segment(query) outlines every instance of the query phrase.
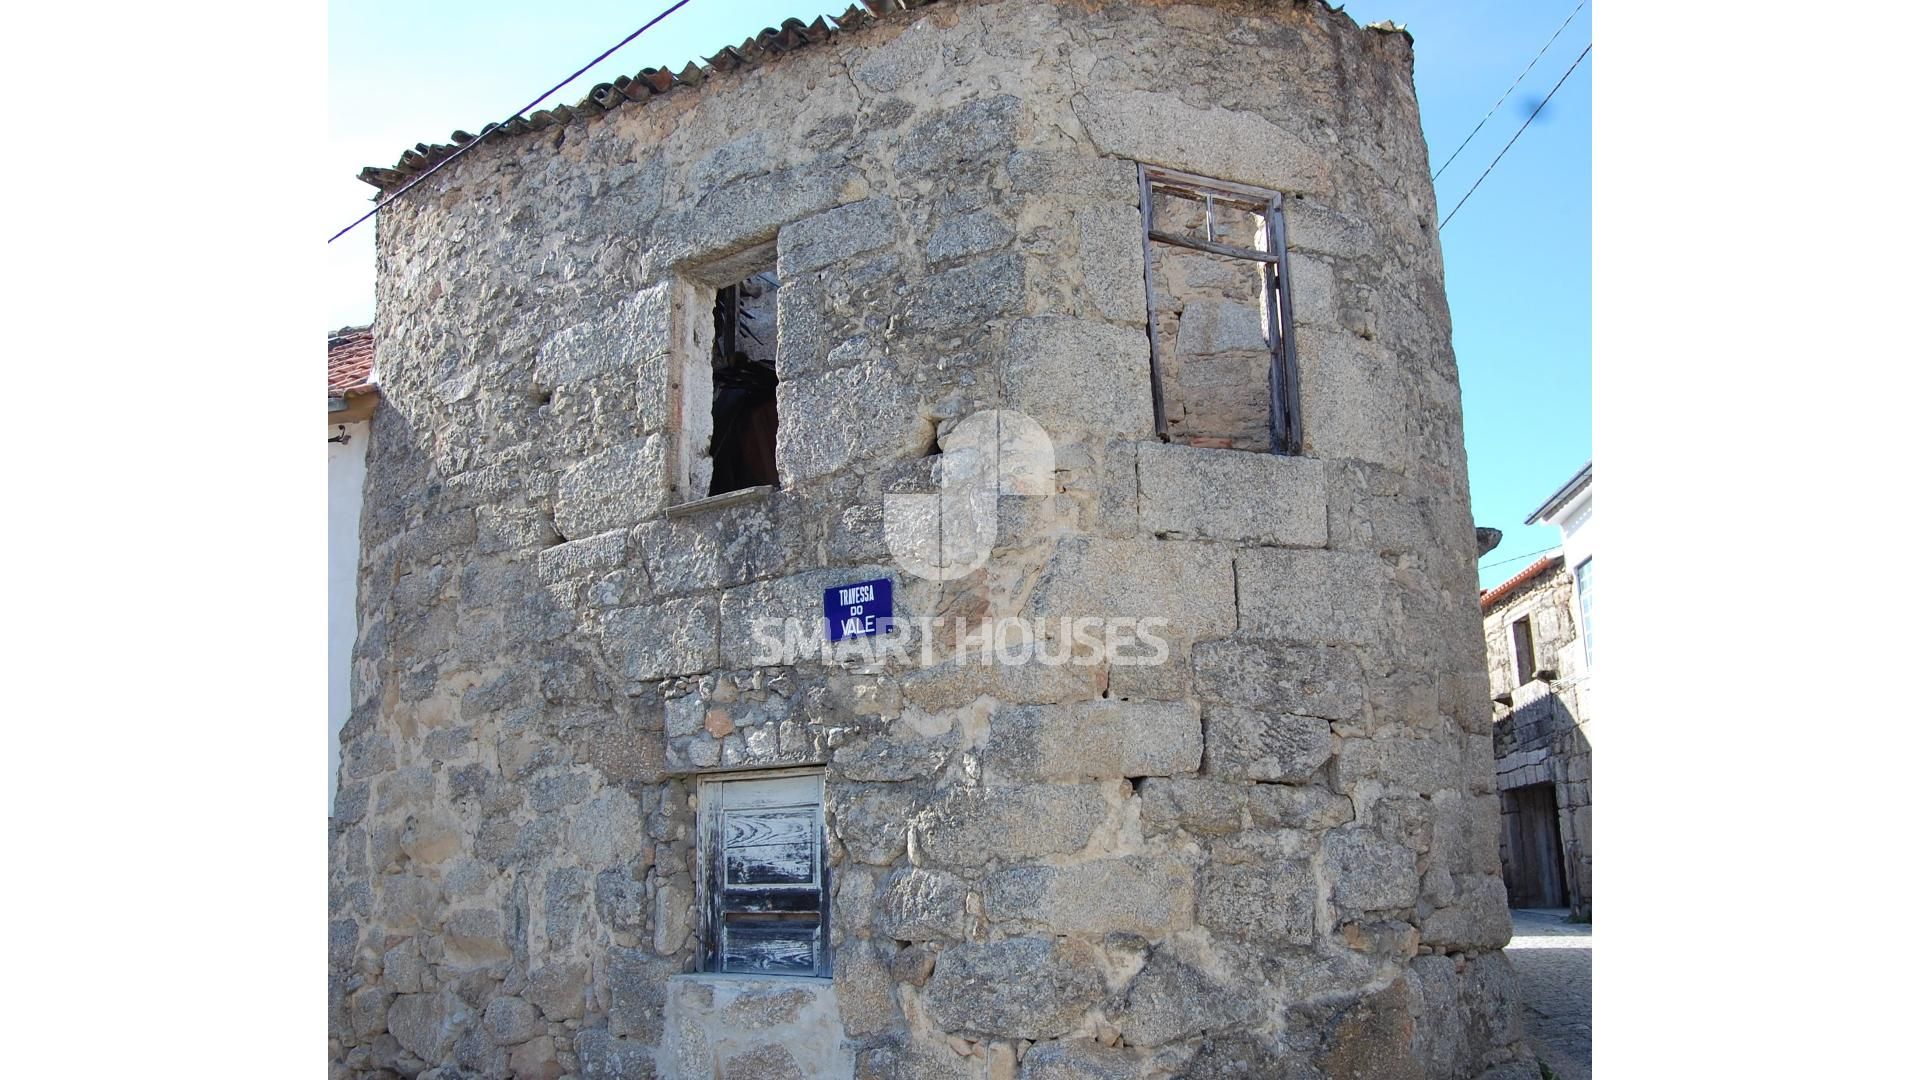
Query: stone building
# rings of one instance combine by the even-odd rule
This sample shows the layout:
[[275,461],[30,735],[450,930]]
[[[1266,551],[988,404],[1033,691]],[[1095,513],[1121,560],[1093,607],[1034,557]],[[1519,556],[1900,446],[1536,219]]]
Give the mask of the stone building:
[[351,657],[357,634],[356,598],[359,562],[359,520],[364,498],[365,461],[370,417],[379,404],[379,392],[372,373],[374,348],[369,327],[346,327],[328,334],[327,450],[328,454],[327,601],[328,794],[329,810],[338,791],[339,736],[351,713]]
[[1495,769],[1502,810],[1501,863],[1510,903],[1517,907],[1569,908],[1576,918],[1591,918],[1592,879],[1591,730],[1592,710],[1592,597],[1591,464],[1528,519],[1562,527],[1563,547],[1544,556],[1481,596],[1490,686],[1493,692]]
[[[379,213],[376,337],[383,399],[368,437],[353,694],[330,837],[330,1053],[334,1075],[460,1077],[1534,1077],[1516,1022],[1506,916],[1459,396],[1408,36],[1308,1],[1009,0],[925,5],[784,26],[678,73],[652,70],[500,129]],[[425,145],[364,178],[392,193],[452,151]],[[768,627],[822,636],[786,649]]]

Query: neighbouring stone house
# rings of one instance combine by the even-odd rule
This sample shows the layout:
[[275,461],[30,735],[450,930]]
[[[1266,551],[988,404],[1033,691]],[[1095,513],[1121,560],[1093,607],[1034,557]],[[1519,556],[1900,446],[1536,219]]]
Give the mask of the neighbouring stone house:
[[329,811],[339,786],[340,734],[352,712],[351,656],[357,635],[357,590],[360,549],[359,533],[370,417],[380,397],[373,378],[374,349],[370,327],[347,327],[327,335],[328,372],[327,428],[328,452],[327,611],[328,789]]
[[1493,692],[1495,772],[1502,808],[1501,862],[1510,903],[1518,907],[1567,907],[1578,918],[1591,918],[1592,878],[1591,722],[1593,710],[1591,464],[1527,519],[1560,526],[1564,543],[1481,596],[1490,686]]
[[[1320,1],[1005,0],[892,7],[771,30],[700,65],[600,86],[582,105],[516,120],[379,212],[376,338],[382,396],[368,439],[352,701],[330,834],[329,1054],[339,1077],[1536,1077],[1517,1028],[1483,645],[1474,620],[1476,552],[1434,207],[1404,31],[1362,27]],[[823,623],[847,641],[768,657],[765,625]],[[425,145],[364,178],[392,193],[452,151]],[[859,651],[863,602],[891,606],[902,651]]]

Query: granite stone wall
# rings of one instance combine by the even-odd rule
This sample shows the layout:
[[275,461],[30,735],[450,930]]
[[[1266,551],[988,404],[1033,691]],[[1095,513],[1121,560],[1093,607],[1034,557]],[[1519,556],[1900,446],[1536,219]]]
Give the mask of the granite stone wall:
[[[370,440],[352,712],[330,840],[329,1052],[335,1076],[462,1077],[1534,1077],[1517,1025],[1498,850],[1499,821],[1456,373],[1407,35],[1360,27],[1320,2],[1022,2],[934,4],[654,100],[487,142],[380,214],[377,340],[384,396]],[[1300,457],[1158,442],[1153,433],[1137,161],[1284,192],[1306,438]],[[703,975],[697,776],[809,764],[824,768],[832,979]],[[696,487],[704,294],[770,244],[777,260],[778,487],[711,502]],[[901,571],[886,542],[886,495],[935,491],[963,420],[984,409],[1018,410],[1048,433],[1052,483],[999,496],[992,557],[973,575],[938,582]],[[885,576],[903,618],[1022,619],[1040,638],[1007,641],[1087,662],[984,664],[937,631],[903,656],[761,663],[755,620],[818,617],[825,587]],[[1113,664],[1065,635],[1071,617],[1163,620],[1164,664]]]
[[[1503,600],[1485,614],[1485,634],[1491,690],[1499,697],[1494,708],[1494,747],[1497,790],[1502,793],[1502,860],[1508,882],[1521,872],[1512,849],[1526,834],[1522,805],[1513,791],[1551,784],[1565,904],[1577,918],[1592,918],[1592,803],[1591,690],[1578,633],[1578,598],[1573,572],[1560,564]],[[1552,677],[1521,680],[1515,663],[1512,623],[1523,616],[1529,620],[1537,665]]]

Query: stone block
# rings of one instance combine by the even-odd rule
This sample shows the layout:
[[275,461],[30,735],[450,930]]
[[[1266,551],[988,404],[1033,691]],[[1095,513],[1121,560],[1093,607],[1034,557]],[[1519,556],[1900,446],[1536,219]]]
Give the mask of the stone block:
[[1145,275],[1140,212],[1130,197],[1129,203],[1089,205],[1076,209],[1074,216],[1079,235],[1079,263],[1083,284],[1099,314],[1116,322],[1144,324],[1146,317]]
[[619,567],[626,560],[628,532],[622,528],[556,545],[539,551],[536,557],[536,567],[541,580],[549,584],[594,578]]
[[1105,784],[1011,785],[953,788],[915,823],[920,848],[935,865],[979,866],[993,859],[1025,860],[1080,851],[1106,819],[1118,794],[1113,788],[1117,781]]
[[1447,740],[1378,737],[1370,739],[1343,739],[1334,758],[1332,773],[1334,789],[1351,794],[1359,783],[1369,780],[1425,795],[1460,787],[1460,763],[1457,745]]
[[605,1028],[592,1028],[577,1033],[573,1039],[573,1047],[582,1080],[653,1080],[656,1074],[654,1048],[646,1043],[612,1036]]
[[596,377],[623,372],[636,377],[644,360],[668,352],[671,336],[670,283],[661,283],[636,293],[602,318],[562,330],[547,341],[535,356],[534,381],[537,387],[548,390],[583,382]]
[[1022,112],[1020,99],[1010,93],[972,101],[939,111],[918,123],[902,140],[903,149],[894,162],[894,175],[907,182],[993,167],[1004,162],[1013,149],[1013,140]]
[[1329,723],[1322,718],[1215,704],[1205,711],[1205,773],[1213,778],[1296,783],[1307,781],[1332,754],[1333,744]]
[[991,736],[981,755],[989,780],[1074,779],[1104,779],[1192,774],[1201,766],[1202,740],[1198,710],[1188,702],[1097,700],[1061,705],[1002,706],[991,719]]
[[880,897],[876,914],[876,928],[887,937],[899,941],[957,940],[965,935],[967,923],[966,912],[967,883],[960,878],[944,871],[914,867],[903,867],[895,871],[888,880]]
[[[1015,192],[1058,194],[1114,200],[1122,202],[1137,201],[1138,186],[1136,169],[1133,162],[1071,151],[1020,149],[1012,153],[1006,163],[1012,188]],[[1142,255],[1136,206],[1134,221],[1133,245],[1136,255]]]
[[1196,691],[1205,700],[1333,720],[1351,720],[1361,716],[1365,699],[1358,659],[1351,651],[1338,647],[1278,644],[1234,639],[1195,644],[1193,654]]
[[1107,1007],[1108,1017],[1130,1046],[1155,1047],[1179,1041],[1209,1030],[1229,1029],[1259,1022],[1263,1011],[1261,1000],[1248,986],[1229,986],[1181,961],[1166,948],[1156,949],[1145,965]]
[[724,1057],[720,1062],[719,1080],[809,1080],[791,1051],[778,1043],[765,1043]]
[[501,1046],[513,1046],[527,1041],[546,1031],[546,1026],[537,1007],[519,997],[505,996],[496,998],[489,1002],[483,1012],[482,1025],[488,1037]]
[[1454,903],[1434,911],[1421,925],[1421,942],[1443,951],[1477,951],[1503,948],[1511,938],[1512,931],[1504,882],[1498,875],[1479,875],[1456,881]]
[[1031,924],[1034,928],[1055,933],[1096,935],[1119,932],[1159,938],[1191,926],[1194,897],[1192,872],[1182,862],[1151,856],[1127,856],[1061,866],[1030,865],[1014,867],[989,876],[983,889],[988,918],[996,923]]
[[1017,312],[1025,299],[1025,260],[1013,254],[999,254],[964,263],[907,284],[895,325],[898,331],[933,335],[976,332],[990,322]]
[[[1027,612],[1036,617],[1084,616],[1167,620],[1153,631],[1159,638],[1197,640],[1228,635],[1234,628],[1231,551],[1223,546],[1182,541],[1118,540],[1082,536],[1063,540],[1032,592]],[[1145,658],[1147,649],[1128,651]]]
[[624,677],[631,681],[653,681],[673,675],[697,674],[717,666],[719,655],[717,631],[720,600],[712,595],[671,600],[607,612],[601,627],[601,648]]
[[348,1013],[351,1032],[356,1039],[363,1043],[388,1030],[388,1011],[396,996],[395,989],[377,984],[364,987],[354,992],[348,999]]
[[1298,787],[1286,784],[1262,783],[1251,786],[1247,792],[1248,811],[1254,825],[1259,828],[1302,829],[1320,831],[1353,821],[1355,816],[1352,800],[1319,787]]
[[1005,379],[1008,405],[1029,415],[1045,429],[1057,445],[1112,436],[1150,437],[1153,429],[1151,387],[1148,369],[1148,344],[1144,333],[1103,322],[1050,315],[1020,320],[1013,328],[1006,349]]
[[1379,344],[1345,332],[1302,327],[1295,330],[1300,373],[1303,442],[1307,452],[1320,459],[1365,461],[1397,469],[1409,468],[1414,440],[1414,417],[1399,360]]
[[1388,631],[1385,600],[1392,573],[1388,563],[1370,553],[1358,552],[1261,548],[1240,551],[1236,556],[1240,630],[1244,636],[1319,643],[1370,643]]
[[884,196],[874,196],[863,200],[837,207],[792,223],[779,232],[777,273],[782,282],[838,264],[854,256],[889,245],[897,233],[897,213],[893,200]]
[[980,649],[976,644],[966,662],[944,661],[928,667],[917,667],[902,674],[899,683],[905,701],[930,712],[968,706],[985,695],[1008,703],[1053,704],[1098,696],[1095,667],[1031,663],[1013,666],[980,663]]
[[564,538],[584,538],[613,529],[627,527],[664,509],[667,489],[666,437],[654,435],[615,446],[585,459],[562,472],[557,481],[554,506],[555,527]]
[[1416,854],[1413,849],[1362,829],[1348,827],[1337,829],[1327,834],[1324,842],[1328,874],[1333,883],[1333,900],[1342,910],[1355,913],[1413,907],[1418,895],[1419,880],[1416,870]]
[[1141,525],[1147,531],[1171,537],[1241,541],[1304,548],[1323,548],[1328,542],[1326,480],[1321,462],[1308,458],[1145,442],[1138,446]]
[[564,1071],[559,1063],[555,1041],[551,1036],[543,1034],[513,1048],[508,1059],[508,1067],[516,1080],[558,1080]]
[[869,361],[780,381],[777,391],[779,416],[804,419],[803,423],[790,420],[778,426],[776,456],[784,483],[796,483],[826,476],[855,465],[871,468],[880,463],[916,454],[932,440],[933,424],[924,414],[911,380],[890,362]]
[[1305,858],[1279,858],[1252,864],[1215,864],[1202,869],[1196,919],[1218,936],[1246,939],[1269,947],[1284,944],[1303,945],[1313,943],[1318,887],[1310,861]]
[[1019,1080],[1135,1080],[1152,1075],[1152,1063],[1143,1052],[1129,1048],[1116,1047],[1110,1048],[1090,1039],[1074,1038],[1038,1043],[1029,1048],[1020,1065]]
[[842,942],[834,957],[833,986],[842,1025],[847,1035],[858,1038],[874,1035],[894,1027],[899,1022],[899,1013],[894,1000],[890,973],[870,942],[864,939]]
[[1003,216],[990,208],[940,218],[926,244],[926,255],[930,263],[936,264],[1004,248],[1014,238],[1013,228]]
[[929,1017],[940,1030],[1036,1040],[1054,1038],[1074,1030],[1087,1010],[1102,997],[1104,986],[1094,949],[1073,939],[1019,938],[996,942],[960,944],[942,952],[921,998]]
[[1290,192],[1324,193],[1330,187],[1330,174],[1324,157],[1307,146],[1300,137],[1257,114],[1224,108],[1190,105],[1177,96],[1158,91],[1116,89],[1096,85],[1074,99],[1074,109],[1101,154],[1166,166],[1215,178]]
[[1323,1047],[1313,1061],[1330,1080],[1425,1080],[1426,1074],[1415,1048],[1416,1024],[1413,1008],[1415,996],[1404,978],[1339,1012]]
[[1143,783],[1139,796],[1141,802],[1140,815],[1142,827],[1149,835],[1179,829],[1201,836],[1225,835],[1242,829],[1247,790],[1244,785],[1225,783],[1209,779],[1151,778]]
[[387,1027],[402,1048],[425,1061],[440,1061],[451,1052],[452,1036],[448,1023],[452,1010],[448,994],[441,992],[428,993],[399,995],[393,999],[387,1014]]
[[680,972],[680,961],[654,955],[645,949],[614,946],[607,948],[595,995],[608,1005],[608,1031],[613,1035],[634,1037],[642,1041],[657,1043],[662,1036],[668,978]]
[[797,166],[732,180],[681,209],[663,215],[653,237],[656,245],[671,261],[684,264],[718,259],[774,238],[779,228],[833,207],[866,199],[869,194],[866,180],[857,167],[842,164],[833,167]]
[[449,913],[442,931],[442,939],[445,944],[449,959],[474,964],[484,964],[505,959],[511,954],[500,912],[489,908],[461,908]]
[[529,975],[526,987],[521,994],[537,1007],[550,1022],[579,1019],[585,1015],[586,999],[591,976],[590,966],[583,961],[554,961],[534,969]]

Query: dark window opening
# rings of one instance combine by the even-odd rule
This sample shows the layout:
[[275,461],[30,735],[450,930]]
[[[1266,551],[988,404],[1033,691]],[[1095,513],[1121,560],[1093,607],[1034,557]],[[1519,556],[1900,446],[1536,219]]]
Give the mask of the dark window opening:
[[1517,682],[1523,684],[1531,680],[1537,669],[1529,617],[1521,617],[1512,624],[1513,648]]
[[1163,441],[1208,447],[1296,454],[1302,449],[1301,415],[1282,196],[1276,192],[1140,165],[1139,178],[1145,252],[1150,364],[1156,432]]
[[822,776],[813,774],[705,780],[700,788],[701,853],[706,900],[705,971],[810,976],[830,975],[828,889],[822,804]]
[[777,419],[775,358],[777,350],[776,294],[780,284],[772,270],[763,270],[716,291],[713,312],[713,431],[710,449],[713,470],[707,492],[709,496],[778,482],[775,454]]

